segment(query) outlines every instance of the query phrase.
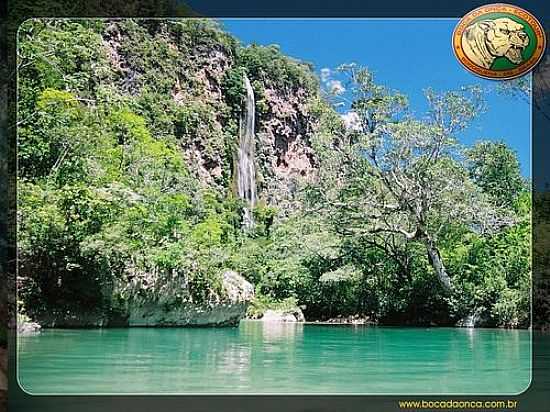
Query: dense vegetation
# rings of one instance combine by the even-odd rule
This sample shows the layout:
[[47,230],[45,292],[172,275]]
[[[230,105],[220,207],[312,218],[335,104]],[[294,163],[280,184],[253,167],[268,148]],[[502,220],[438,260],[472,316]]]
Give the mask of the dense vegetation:
[[[441,94],[426,92],[431,109],[427,119],[414,119],[408,110],[406,97],[380,86],[367,70],[350,65],[340,69],[349,79],[358,127],[347,128],[331,104],[339,96],[324,97],[310,66],[283,55],[277,47],[244,46],[213,23],[202,19],[175,22],[127,20],[122,22],[37,20],[26,22],[19,30],[19,215],[20,309],[32,317],[45,313],[118,312],[134,301],[152,301],[169,306],[190,301],[200,303],[224,299],[219,276],[226,268],[238,271],[256,286],[257,297],[250,311],[255,316],[270,307],[302,306],[309,320],[359,314],[384,323],[450,324],[471,313],[496,326],[526,326],[529,320],[530,278],[530,190],[522,178],[516,154],[501,142],[482,142],[468,149],[458,145],[460,133],[483,108],[481,92],[475,88]],[[316,178],[298,180],[289,208],[263,199],[255,209],[255,230],[244,232],[241,227],[244,204],[231,191],[233,163],[245,72],[252,82],[257,100],[258,122],[267,121],[273,112],[266,88],[275,88],[291,94],[303,89],[314,127],[308,137],[316,158]],[[194,169],[196,162],[183,154],[200,150],[202,163],[219,172],[206,176]],[[259,150],[258,167],[269,178],[270,171]],[[216,87],[205,93],[205,80]],[[266,184],[260,181],[260,197]]]

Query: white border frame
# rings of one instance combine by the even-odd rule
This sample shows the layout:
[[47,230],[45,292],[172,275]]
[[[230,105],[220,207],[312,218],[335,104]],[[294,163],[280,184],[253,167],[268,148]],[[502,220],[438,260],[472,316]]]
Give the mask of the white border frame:
[[[286,393],[282,392],[236,393],[218,392],[145,392],[112,393],[106,392],[87,393],[83,392],[67,393],[50,392],[46,393],[32,393],[21,384],[19,373],[19,348],[18,341],[20,337],[16,332],[16,381],[21,390],[28,395],[35,397],[50,396],[61,396],[65,397],[80,396],[176,396],[184,397],[191,396],[227,396],[238,397],[261,396],[334,396],[338,397],[357,396],[391,396],[395,397],[444,396],[464,396],[477,397],[482,396],[493,397],[497,396],[508,397],[517,396],[524,393],[530,388],[533,378],[533,332],[532,328],[533,312],[533,219],[532,207],[534,191],[531,186],[531,249],[530,260],[531,266],[530,295],[530,325],[528,329],[530,340],[529,355],[530,365],[530,380],[526,387],[518,393],[448,392],[443,393],[423,392],[408,393],[380,392],[321,393],[301,392]],[[318,20],[359,21],[386,21],[439,20],[459,22],[461,18],[453,17],[436,17],[432,18],[412,17],[373,17],[309,18],[305,17],[289,18],[256,18],[238,17],[224,18],[198,17],[34,17],[25,20],[19,24],[16,33],[16,65],[19,58],[19,30],[27,21],[38,20],[65,20],[69,21],[82,20],[99,20],[103,21],[116,20],[155,20],[172,21],[186,19],[224,21],[238,20],[259,21],[267,20],[290,21]],[[533,76],[532,71],[528,73],[530,86],[530,119],[529,123],[530,129],[529,149],[530,159],[530,177],[532,182],[533,110]],[[19,179],[19,159],[18,155],[19,141],[19,130],[16,126],[16,193],[18,193],[17,186]],[[18,125],[19,70],[16,70],[16,125]],[[16,246],[16,279],[19,273],[19,248]],[[19,237],[19,225],[16,220],[16,243]],[[16,285],[16,313],[18,309],[17,297],[18,292]],[[452,47],[452,36],[449,40],[450,47]],[[457,59],[457,64],[466,70]]]

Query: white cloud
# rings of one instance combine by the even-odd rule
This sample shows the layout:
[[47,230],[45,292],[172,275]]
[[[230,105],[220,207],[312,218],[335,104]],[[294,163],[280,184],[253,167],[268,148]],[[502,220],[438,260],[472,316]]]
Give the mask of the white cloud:
[[347,130],[360,131],[362,130],[361,121],[359,115],[355,112],[353,110],[342,115],[341,116],[342,119]]
[[339,80],[331,80],[327,82],[327,84],[329,92],[335,95],[339,95],[345,92],[346,90],[345,88]]

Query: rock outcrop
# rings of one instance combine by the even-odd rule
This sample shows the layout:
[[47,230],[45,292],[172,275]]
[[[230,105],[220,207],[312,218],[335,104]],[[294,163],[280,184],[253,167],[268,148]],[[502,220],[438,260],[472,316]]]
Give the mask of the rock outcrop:
[[16,328],[18,336],[25,336],[40,333],[41,325],[37,323],[32,321],[28,316],[22,314],[18,314],[17,317]]
[[228,298],[230,302],[236,303],[249,302],[254,296],[254,286],[235,271],[225,271],[222,276],[222,284]]
[[472,328],[489,326],[490,322],[489,318],[481,313],[477,311],[464,317],[459,320],[455,325],[459,327]]
[[236,303],[225,303],[210,305],[200,305],[186,304],[169,310],[165,310],[154,305],[131,308],[128,319],[127,326],[173,327],[194,326],[236,326],[246,313],[247,304],[244,302]]
[[18,323],[17,328],[17,333],[19,336],[23,336],[36,334],[40,332],[41,328],[41,327],[38,323],[34,322],[21,322],[23,323]]
[[[272,205],[292,198],[298,180],[314,177],[316,164],[309,138],[316,126],[318,120],[312,109],[312,103],[318,92],[312,70],[307,65],[278,53],[274,55],[279,61],[261,62],[262,51],[271,47],[257,47],[258,55],[247,59],[239,58],[238,48],[249,49],[238,45],[238,41],[211,23],[199,20],[185,23],[163,22],[110,21],[102,35],[103,47],[112,72],[113,88],[134,98],[145,99],[154,85],[156,105],[162,106],[163,116],[159,113],[149,121],[154,136],[166,135],[177,140],[190,171],[198,178],[202,185],[223,192],[228,190],[231,177],[231,141],[238,141],[238,132],[230,119],[237,114],[227,115],[234,109],[225,82],[228,74],[239,68],[246,70],[257,95],[258,111],[255,119],[258,196]],[[299,71],[313,82],[308,85],[295,79],[289,83],[276,76],[270,67],[256,68],[255,64],[272,64],[280,67],[283,60],[294,74]],[[150,77],[156,70],[157,59],[162,59],[164,69],[161,88],[158,79]],[[143,44],[143,39],[155,45],[155,56],[151,56]],[[161,123],[164,113],[178,121]]]
[[257,149],[261,173],[262,190],[264,197],[268,199],[269,203],[280,204],[292,196],[298,180],[312,178],[316,167],[313,152],[307,137],[315,127],[315,120],[310,111],[308,90],[301,88],[291,92],[273,87],[266,87],[263,98],[267,108],[267,113],[263,115],[258,124],[258,138]]
[[145,327],[226,326],[236,326],[245,315],[250,301],[254,296],[254,286],[235,271],[227,271],[221,275],[222,286],[226,295],[222,301],[204,304],[196,304],[189,302],[174,306],[159,305],[153,302],[145,304],[129,302],[126,312],[105,314],[99,313],[68,313],[48,314],[38,320],[43,327],[74,328],[121,327]]
[[305,318],[300,308],[294,308],[287,310],[267,310],[262,317],[260,321],[267,322],[305,322]]
[[254,286],[234,271],[226,271],[222,276],[222,283],[226,296],[226,301],[214,304],[196,305],[190,303],[168,309],[153,305],[130,307],[128,317],[127,326],[235,326],[245,316],[249,301],[254,297]]

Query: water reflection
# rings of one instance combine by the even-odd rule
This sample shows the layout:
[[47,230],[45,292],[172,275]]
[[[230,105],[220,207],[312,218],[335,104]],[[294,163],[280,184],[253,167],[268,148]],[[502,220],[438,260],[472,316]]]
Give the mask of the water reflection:
[[466,333],[468,337],[469,348],[472,350],[474,349],[475,337],[475,332],[473,328],[466,328]]
[[272,322],[250,321],[245,321],[240,324],[239,330],[242,336],[252,336],[257,339],[260,338],[266,343],[280,341],[294,341],[297,339],[301,339],[303,335],[303,323],[293,322]]
[[427,329],[405,328],[312,326],[295,323],[267,323],[246,321],[237,328],[174,329],[46,330],[42,335],[21,339],[19,347],[19,378],[25,389],[33,393],[254,393],[260,392],[283,393],[515,393],[524,389],[530,378],[530,333],[525,331],[437,328]]

